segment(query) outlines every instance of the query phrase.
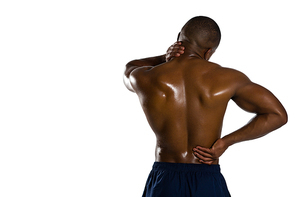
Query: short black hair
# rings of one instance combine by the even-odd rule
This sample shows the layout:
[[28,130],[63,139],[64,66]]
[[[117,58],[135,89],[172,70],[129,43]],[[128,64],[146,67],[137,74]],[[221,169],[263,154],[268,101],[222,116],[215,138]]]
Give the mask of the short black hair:
[[183,27],[180,33],[185,39],[186,40],[190,42],[195,42],[199,47],[207,49],[212,48],[217,48],[220,42],[221,38],[221,34],[220,29],[217,23],[212,19],[208,17],[202,16],[198,16],[190,19]]

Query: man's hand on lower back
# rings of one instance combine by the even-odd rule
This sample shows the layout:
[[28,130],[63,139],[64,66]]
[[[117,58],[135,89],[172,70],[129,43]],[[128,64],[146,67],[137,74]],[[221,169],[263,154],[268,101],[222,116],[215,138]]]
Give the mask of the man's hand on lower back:
[[169,47],[167,51],[165,56],[166,58],[166,62],[167,62],[174,58],[174,57],[178,57],[182,54],[184,53],[185,47],[181,45],[183,44],[180,42],[175,42],[174,44]]
[[225,152],[228,147],[224,142],[223,139],[218,139],[211,148],[205,148],[200,146],[196,146],[193,150],[194,155],[198,158],[201,163],[210,165],[215,161]]

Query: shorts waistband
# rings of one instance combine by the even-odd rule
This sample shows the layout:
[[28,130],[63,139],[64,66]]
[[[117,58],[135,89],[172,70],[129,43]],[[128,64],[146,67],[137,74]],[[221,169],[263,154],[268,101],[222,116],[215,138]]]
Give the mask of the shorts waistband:
[[196,164],[178,163],[160,162],[154,162],[153,166],[153,170],[167,170],[171,171],[190,172],[205,172],[220,173],[220,165],[218,164],[213,165],[201,164]]

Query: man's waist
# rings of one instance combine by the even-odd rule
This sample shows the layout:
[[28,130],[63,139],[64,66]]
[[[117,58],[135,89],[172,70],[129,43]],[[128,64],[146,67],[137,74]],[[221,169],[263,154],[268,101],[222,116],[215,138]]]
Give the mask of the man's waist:
[[[198,158],[194,156],[193,151],[193,150],[188,148],[188,149],[181,150],[176,148],[177,147],[171,148],[163,148],[158,146],[157,148],[156,146],[155,157],[155,161],[158,162],[180,163],[197,164],[201,164]],[[213,163],[214,164],[218,164],[219,162],[218,160]]]
[[153,166],[153,170],[170,171],[190,172],[211,172],[220,173],[220,166],[219,164],[213,165],[202,164],[184,163],[179,163],[161,162],[154,162]]

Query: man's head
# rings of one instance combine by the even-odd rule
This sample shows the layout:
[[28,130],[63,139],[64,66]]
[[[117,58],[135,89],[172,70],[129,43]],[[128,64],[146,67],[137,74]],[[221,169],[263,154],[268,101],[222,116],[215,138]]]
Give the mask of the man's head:
[[219,27],[215,21],[208,17],[203,16],[199,16],[191,19],[184,25],[178,37],[178,41],[188,42],[194,46],[198,51],[206,53],[208,51],[211,53],[210,56],[214,53],[220,42],[221,37],[221,33]]

